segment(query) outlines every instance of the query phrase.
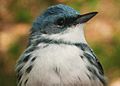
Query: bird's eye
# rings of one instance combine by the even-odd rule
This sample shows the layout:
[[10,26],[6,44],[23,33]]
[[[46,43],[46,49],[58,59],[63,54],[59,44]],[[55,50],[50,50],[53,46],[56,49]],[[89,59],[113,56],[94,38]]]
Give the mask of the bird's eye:
[[65,23],[65,19],[63,18],[59,18],[61,19],[58,19],[56,23],[58,24],[56,25],[63,26]]

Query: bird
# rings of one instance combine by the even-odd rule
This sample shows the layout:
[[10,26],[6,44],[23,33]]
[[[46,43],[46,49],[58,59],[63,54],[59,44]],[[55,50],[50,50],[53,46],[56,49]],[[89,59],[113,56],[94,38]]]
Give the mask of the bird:
[[106,86],[106,80],[102,66],[97,57],[87,42],[84,35],[84,26],[89,20],[95,16],[98,12],[91,12],[83,14],[80,14],[80,12],[75,10],[75,9],[67,5],[62,4],[58,4],[49,7],[39,16],[34,20],[32,26],[30,30],[30,34],[28,40],[28,45],[19,58],[16,63],[16,69],[15,67],[17,82],[17,86]]

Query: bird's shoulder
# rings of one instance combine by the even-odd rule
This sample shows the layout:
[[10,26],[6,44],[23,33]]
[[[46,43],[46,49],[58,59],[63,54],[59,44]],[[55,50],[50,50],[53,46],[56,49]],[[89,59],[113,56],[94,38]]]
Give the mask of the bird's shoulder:
[[89,45],[84,43],[79,44],[75,45],[78,46],[83,52],[83,57],[87,58],[90,63],[91,64],[97,68],[102,75],[104,75],[104,73],[101,63],[100,64],[99,60],[92,49],[91,49]]

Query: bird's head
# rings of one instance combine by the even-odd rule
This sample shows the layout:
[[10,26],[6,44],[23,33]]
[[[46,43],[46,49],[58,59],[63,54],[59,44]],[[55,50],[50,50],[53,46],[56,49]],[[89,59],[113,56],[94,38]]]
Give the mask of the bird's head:
[[98,13],[97,12],[93,12],[81,15],[80,14],[80,13],[75,10],[74,9],[70,7],[65,5],[60,4],[58,5],[52,6],[48,8],[45,12],[34,21],[32,29],[32,33],[37,34],[41,35],[40,36],[40,37],[49,38],[47,39],[61,40],[71,42],[80,42],[85,41],[84,38],[83,28],[83,24],[87,22],[89,20],[94,16]]

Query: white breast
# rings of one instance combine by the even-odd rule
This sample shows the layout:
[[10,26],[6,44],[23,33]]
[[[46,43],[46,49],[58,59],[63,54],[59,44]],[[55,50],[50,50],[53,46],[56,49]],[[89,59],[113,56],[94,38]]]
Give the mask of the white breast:
[[83,55],[83,51],[76,47],[77,46],[68,45],[60,44],[62,45],[50,44],[49,46],[42,48],[42,46],[47,45],[42,43],[38,45],[41,48],[34,51],[32,56],[38,58],[34,61],[34,65],[29,75],[29,80],[27,84],[27,86],[74,86],[76,83],[76,86],[100,86],[92,82],[96,85],[91,84],[91,82],[89,78],[86,74],[90,75],[90,74],[86,67],[87,64],[81,59],[80,55]]

